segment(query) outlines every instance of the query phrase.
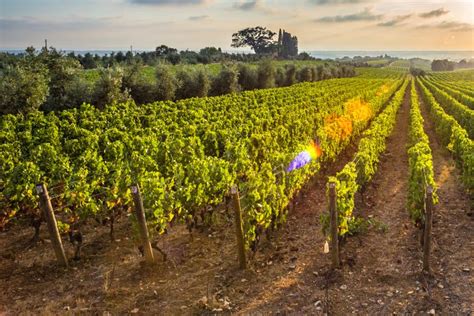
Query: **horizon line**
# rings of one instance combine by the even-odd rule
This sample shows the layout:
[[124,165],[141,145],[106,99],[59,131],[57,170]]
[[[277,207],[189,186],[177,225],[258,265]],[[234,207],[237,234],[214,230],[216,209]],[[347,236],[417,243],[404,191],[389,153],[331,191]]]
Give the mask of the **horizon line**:
[[[426,49],[301,49],[300,52],[473,52],[474,54],[474,49],[460,50],[448,50]],[[130,47],[126,48],[58,48],[53,46],[49,46],[57,49],[60,51],[130,51]],[[217,46],[204,46],[204,47],[196,49],[187,48],[183,49],[176,48],[180,51],[197,51],[204,48],[208,47],[212,47],[221,48],[223,52],[228,52],[253,53],[253,50],[245,50],[231,49],[227,50]],[[28,46],[24,48],[8,48],[0,47],[0,51],[25,51]],[[142,52],[153,51],[156,49],[154,48],[133,48],[133,51],[138,51]],[[40,49],[44,46],[38,46],[40,47],[35,47],[35,49]]]

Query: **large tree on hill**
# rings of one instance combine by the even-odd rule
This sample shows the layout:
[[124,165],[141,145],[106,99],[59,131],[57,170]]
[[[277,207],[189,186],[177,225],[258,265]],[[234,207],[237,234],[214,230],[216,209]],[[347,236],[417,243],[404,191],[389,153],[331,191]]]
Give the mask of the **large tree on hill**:
[[254,50],[256,54],[264,54],[271,53],[277,49],[277,44],[273,39],[276,33],[273,32],[265,27],[257,26],[258,27],[246,28],[237,32],[232,35],[232,42],[231,46],[236,48],[241,47],[249,46]]

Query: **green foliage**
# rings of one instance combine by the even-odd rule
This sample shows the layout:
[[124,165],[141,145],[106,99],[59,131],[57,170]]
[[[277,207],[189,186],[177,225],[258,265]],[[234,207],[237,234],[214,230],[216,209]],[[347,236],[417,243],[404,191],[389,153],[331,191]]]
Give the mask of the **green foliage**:
[[192,96],[195,97],[206,97],[208,94],[211,88],[211,81],[207,72],[203,69],[198,69],[195,78],[193,94]]
[[251,67],[252,66],[245,64],[242,63],[238,64],[238,70],[239,74],[238,78],[238,82],[242,90],[252,90],[258,88],[258,82],[257,71]]
[[392,68],[383,68],[383,69],[368,67],[358,67],[356,72],[358,77],[365,78],[377,78],[398,77],[405,76],[407,73],[406,69]]
[[[118,102],[132,97],[139,105],[160,100],[175,100],[181,98],[200,97],[278,86],[287,86],[297,83],[296,72],[302,67],[310,67],[313,82],[317,77],[315,66],[323,62],[312,60],[292,60],[286,75],[287,61],[282,60],[270,62],[254,55],[235,55],[224,53],[219,49],[211,47],[203,50],[202,55],[191,51],[181,51],[162,45],[153,52],[133,53],[114,52],[107,56],[100,56],[87,53],[83,56],[70,53],[66,55],[52,48],[38,52],[33,48],[28,48],[24,56],[0,53],[0,88],[2,92],[0,99],[5,110],[0,109],[0,113],[24,113],[37,109],[47,111],[58,111],[70,108],[78,108],[84,103],[90,103],[100,108],[111,102],[115,95]],[[325,63],[322,67],[327,74],[323,79],[352,76],[350,66]],[[239,60],[237,73],[233,73],[234,67],[220,64],[229,60]],[[203,66],[188,65],[211,61],[221,62]],[[179,61],[179,65],[169,65]],[[188,64],[181,63],[183,58]],[[236,77],[239,84],[234,83]],[[160,65],[158,70],[154,67]],[[175,77],[179,74],[179,80]]]
[[45,102],[49,93],[47,69],[43,66],[39,64],[33,64],[29,66],[23,65],[17,65],[6,69],[6,71],[0,74],[0,114],[6,114],[27,113],[39,109],[41,105]]
[[101,69],[99,80],[96,83],[95,88],[93,94],[93,101],[95,105],[99,108],[103,108],[107,105],[115,103],[119,103],[127,101],[130,98],[128,89],[123,89],[122,79],[123,81],[123,70],[118,67]]
[[285,86],[290,86],[296,83],[296,69],[295,65],[288,65],[285,67],[286,71]]
[[[54,51],[42,55],[42,60],[48,70],[50,79],[49,84],[49,95],[45,104],[43,104],[42,109],[47,111],[56,110],[61,110],[79,105],[76,100],[70,100],[75,98],[74,92],[75,94],[78,85],[85,86],[85,82],[79,82],[75,80],[82,69],[80,63],[76,60],[62,55]],[[85,96],[82,102],[87,102],[90,95],[85,94]],[[73,104],[69,103],[72,101],[76,103]],[[91,90],[89,89],[84,92],[88,92]]]
[[201,59],[203,63],[207,64],[212,62],[216,62],[220,60],[222,56],[222,51],[220,48],[212,47],[206,47],[202,49],[200,49],[199,54],[201,55]]
[[415,223],[419,224],[424,222],[424,211],[426,188],[430,185],[433,189],[433,204],[437,203],[436,188],[436,184],[434,180],[434,175],[432,157],[428,136],[425,133],[423,127],[423,118],[420,111],[417,92],[415,88],[415,81],[411,80],[411,99],[410,122],[408,155],[409,159],[409,176],[408,199],[408,208],[411,218]]
[[433,84],[438,88],[442,90],[451,96],[458,101],[458,102],[467,106],[472,110],[474,110],[474,91],[470,91],[470,94],[468,89],[464,89],[456,85],[453,86],[451,82],[441,82],[429,80],[429,82]]
[[93,99],[94,86],[90,83],[91,82],[80,76],[75,76],[64,86],[64,94],[62,97],[66,108],[78,108],[81,104],[86,103],[93,103],[92,97]]
[[176,76],[176,77],[178,81],[178,88],[176,94],[176,98],[178,99],[182,99],[189,98],[193,96],[193,87],[195,80],[194,82],[193,74],[188,71],[184,70],[179,70]]
[[[169,101],[137,106],[132,102],[112,103],[100,110],[84,103],[80,108],[48,113],[35,112],[25,116],[7,115],[0,117],[0,156],[5,158],[0,161],[0,201],[3,212],[1,222],[12,214],[31,214],[37,212],[37,198],[33,187],[42,180],[50,187],[59,188],[59,198],[54,199],[53,207],[77,218],[104,216],[121,209],[126,210],[131,207],[130,185],[137,183],[141,186],[149,225],[159,233],[164,232],[172,221],[200,220],[207,221],[233,184],[238,184],[241,194],[247,245],[251,245],[264,230],[277,227],[285,221],[288,203],[302,187],[320,168],[320,162],[333,160],[351,141],[331,138],[325,131],[326,118],[334,113],[341,115],[347,112],[346,101],[362,98],[369,103],[374,112],[381,107],[400,84],[400,80],[352,78],[299,84],[290,87],[250,91],[218,97],[192,98],[174,102]],[[320,138],[323,154],[321,158],[300,169],[287,173],[284,168],[315,137]],[[351,137],[356,137],[370,121],[358,122]],[[380,94],[381,87],[388,88]]]
[[416,77],[417,76],[425,76],[426,74],[424,70],[418,68],[412,67],[410,67],[409,70],[411,75]]
[[296,36],[292,36],[290,33],[280,29],[279,31],[278,42],[278,55],[283,58],[294,57],[298,55],[298,40]]
[[318,66],[317,67],[317,76],[319,79],[320,80],[325,80],[333,77],[329,69],[328,68],[323,66],[324,65],[320,65]]
[[155,94],[155,100],[165,101],[168,100],[174,100],[176,96],[176,92],[178,87],[178,81],[175,76],[171,71],[169,67],[165,65],[158,65],[155,73],[156,77]]
[[441,105],[436,100],[430,91],[421,80],[417,79],[417,83],[420,90],[424,102],[429,108],[430,113],[435,123],[437,133],[440,137],[444,145],[452,152],[456,159],[458,166],[462,170],[463,180],[470,195],[474,194],[474,142],[470,139],[468,134],[453,117],[446,113]]
[[345,165],[342,170],[329,180],[336,183],[337,197],[337,206],[339,217],[339,235],[343,236],[351,233],[351,229],[353,222],[354,197],[356,192],[370,181],[377,170],[380,155],[385,149],[385,145],[386,139],[392,131],[395,124],[397,112],[402,103],[408,82],[406,79],[400,87],[384,110],[373,120],[370,126],[363,134],[358,146],[358,150],[353,160]]
[[279,67],[276,68],[275,79],[275,85],[279,87],[282,87],[286,85],[285,83],[286,81],[286,73],[284,69],[285,68]]
[[232,42],[231,46],[236,48],[241,47],[249,46],[254,50],[256,54],[264,54],[270,52],[272,47],[276,47],[275,43],[273,39],[276,33],[264,27],[258,26],[256,27],[251,27],[243,29],[237,32],[232,35]]
[[152,82],[149,78],[147,78],[146,74],[143,70],[143,66],[137,63],[123,69],[124,73],[122,83],[122,90],[129,91],[131,96],[135,102],[140,104],[153,102],[155,99],[155,87]]
[[177,78],[179,85],[176,95],[177,99],[182,99],[194,97],[204,97],[208,94],[210,87],[210,81],[205,71],[203,70],[194,71],[188,70],[180,70],[177,74]]
[[438,102],[448,114],[453,116],[459,124],[459,125],[465,129],[471,139],[474,138],[474,111],[467,106],[459,102],[453,97],[430,82],[426,80],[422,80],[423,84],[427,87]]
[[[357,183],[357,172],[355,163],[350,162],[334,177],[329,177],[328,183],[336,183],[336,208],[338,213],[339,235],[342,236],[351,232],[351,228],[353,223],[354,217],[351,215],[354,208],[354,197],[359,187]],[[323,225],[323,231],[326,235],[328,232],[328,221],[325,221],[326,225]],[[328,186],[327,195],[329,194],[329,188]]]
[[274,65],[272,61],[270,60],[264,60],[259,63],[259,65],[257,71],[257,78],[258,87],[263,89],[267,88],[271,88],[275,86],[275,78],[276,70]]
[[238,76],[238,72],[235,66],[231,65],[225,65],[221,70],[218,76],[213,80],[212,85],[212,95],[220,95],[237,92],[239,91]]
[[429,75],[439,80],[440,80],[457,83],[462,83],[468,85],[473,85],[474,77],[474,69],[470,69],[472,70],[455,71],[447,72],[440,72],[432,73]]
[[305,67],[301,69],[298,74],[299,82],[309,82],[313,81],[313,73],[310,67]]
[[431,66],[431,70],[436,71],[450,71],[454,70],[454,62],[449,61],[446,59],[442,60],[433,60]]

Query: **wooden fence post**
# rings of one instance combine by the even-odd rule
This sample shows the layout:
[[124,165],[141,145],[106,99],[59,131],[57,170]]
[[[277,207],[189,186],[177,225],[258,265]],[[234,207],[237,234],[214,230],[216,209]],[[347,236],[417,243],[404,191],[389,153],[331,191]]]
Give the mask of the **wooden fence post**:
[[68,261],[66,256],[64,250],[60,234],[57,225],[57,223],[52,206],[47,189],[45,184],[36,184],[36,190],[39,196],[40,202],[40,208],[41,208],[47,223],[49,233],[56,257],[59,263],[64,266],[68,268]]
[[232,196],[236,230],[237,244],[240,269],[246,269],[246,263],[245,246],[243,229],[242,216],[239,193],[236,184],[231,189],[231,196]]
[[433,188],[430,186],[428,186],[426,191],[425,200],[425,215],[424,232],[423,255],[423,270],[430,274],[431,271],[430,264],[431,242],[432,219],[433,207]]
[[339,268],[340,264],[339,255],[338,230],[338,216],[336,206],[336,190],[334,182],[329,182],[329,201],[330,221],[330,225],[331,247],[331,252],[332,264],[333,268]]
[[151,244],[149,238],[148,229],[146,223],[145,212],[142,198],[139,186],[136,184],[131,187],[131,190],[134,202],[135,209],[135,213],[138,223],[139,229],[144,250],[145,259],[147,263],[152,264],[155,262]]

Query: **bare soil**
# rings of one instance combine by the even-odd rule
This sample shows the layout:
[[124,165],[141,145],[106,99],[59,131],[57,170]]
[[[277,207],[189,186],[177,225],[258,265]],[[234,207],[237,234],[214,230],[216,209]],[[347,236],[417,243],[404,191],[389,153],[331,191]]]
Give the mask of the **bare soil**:
[[[57,266],[52,248],[47,239],[46,229],[42,227],[42,237],[45,241],[26,249],[33,232],[31,228],[17,226],[0,234],[0,314],[12,315],[23,314],[154,314],[163,315],[226,314],[317,314],[345,315],[424,314],[433,309],[439,315],[469,315],[473,313],[474,233],[469,200],[463,189],[453,160],[445,148],[440,144],[427,115],[425,128],[430,137],[440,201],[435,208],[433,234],[433,277],[421,273],[421,248],[417,240],[418,230],[410,221],[406,207],[408,164],[406,150],[408,126],[409,102],[408,95],[398,115],[397,125],[389,139],[376,176],[357,202],[357,214],[370,220],[371,224],[366,231],[349,238],[342,246],[342,269],[331,271],[329,255],[323,253],[324,240],[319,219],[327,207],[325,188],[328,175],[332,175],[351,159],[356,148],[355,142],[335,162],[327,165],[303,190],[296,206],[291,210],[286,225],[263,240],[247,271],[238,271],[233,222],[222,212],[216,229],[195,231],[192,239],[184,227],[179,225],[172,228],[169,234],[159,237],[159,245],[169,256],[165,263],[157,252],[159,263],[150,268],[144,265],[135,244],[129,220],[124,216],[116,226],[115,242],[110,242],[107,227],[91,224],[84,228],[85,243],[81,261],[70,261],[71,267],[67,270]],[[73,253],[73,248],[64,238],[69,258]]]
[[396,125],[391,136],[387,139],[386,150],[382,156],[376,174],[357,202],[357,210],[360,216],[367,218],[376,223],[377,229],[373,229],[355,238],[349,238],[347,242],[342,249],[342,255],[346,262],[352,263],[345,265],[340,273],[340,281],[331,289],[333,310],[334,314],[343,315],[355,313],[384,315],[394,312],[403,314],[426,310],[429,306],[423,307],[419,305],[424,293],[419,278],[421,267],[419,260],[421,257],[420,248],[416,238],[417,230],[410,221],[407,209],[408,165],[407,148],[410,106],[408,90],[399,112]]
[[436,135],[434,122],[430,118],[427,108],[422,104],[422,112],[425,119],[424,128],[430,139],[430,146],[432,150],[435,178],[438,189],[439,203],[435,207],[433,222],[433,253],[434,281],[438,283],[431,290],[430,294],[432,301],[441,306],[443,312],[448,315],[472,315],[474,311],[474,229],[473,204],[462,185],[460,172],[456,167],[455,161],[447,149],[441,144],[439,139]]

